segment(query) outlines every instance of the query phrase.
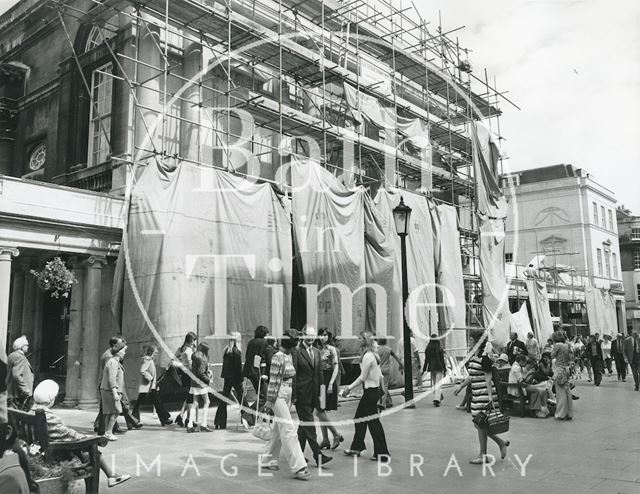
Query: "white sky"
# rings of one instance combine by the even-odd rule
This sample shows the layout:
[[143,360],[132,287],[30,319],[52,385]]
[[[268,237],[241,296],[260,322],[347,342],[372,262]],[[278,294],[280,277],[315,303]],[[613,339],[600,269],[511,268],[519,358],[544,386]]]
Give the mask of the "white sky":
[[[601,183],[615,192],[619,201],[640,215],[640,160],[637,145],[640,141],[640,1],[634,0],[413,0],[423,17],[436,27],[440,10],[445,31],[462,26],[467,28],[452,34],[459,37],[462,45],[472,50],[469,58],[478,76],[483,75],[482,69],[486,67],[491,77],[496,76],[499,89],[508,91],[507,96],[521,106],[520,112],[509,105],[503,105],[504,116],[500,119],[505,151],[511,158],[506,163],[514,170],[561,163],[569,163],[587,170]],[[0,13],[14,4],[15,0],[0,0]],[[410,4],[408,0],[402,0],[405,7]]]

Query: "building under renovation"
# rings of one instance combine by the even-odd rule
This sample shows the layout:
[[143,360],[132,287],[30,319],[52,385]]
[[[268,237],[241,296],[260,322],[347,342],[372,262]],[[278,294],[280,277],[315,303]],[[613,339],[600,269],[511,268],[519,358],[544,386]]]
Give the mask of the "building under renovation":
[[[33,362],[40,375],[66,380],[68,403],[95,404],[98,356],[112,333],[122,332],[135,350],[158,335],[174,350],[187,330],[219,339],[234,329],[249,337],[258,321],[270,327],[300,326],[305,320],[295,309],[306,304],[301,284],[331,284],[331,266],[342,266],[344,251],[354,252],[351,288],[389,276],[399,288],[395,248],[390,248],[391,274],[384,275],[383,238],[377,245],[366,215],[388,219],[400,196],[413,208],[409,237],[409,288],[459,277],[460,302],[454,319],[433,307],[439,297],[431,286],[424,291],[431,307],[418,313],[414,329],[426,334],[483,325],[479,222],[482,215],[497,220],[489,211],[480,211],[476,185],[494,199],[500,194],[494,178],[501,172],[499,115],[505,99],[485,72],[472,66],[454,31],[446,33],[406,3],[321,0],[139,0],[22,0],[0,17],[0,172],[2,181],[0,242],[5,269],[0,280],[0,315],[11,339],[26,333],[32,341]],[[210,292],[220,274],[219,266],[188,257],[184,247],[203,241],[198,257],[238,251],[244,238],[295,260],[284,267],[264,256],[244,277],[235,265],[229,267],[230,292],[221,303],[229,310],[222,320]],[[68,299],[53,299],[39,289],[29,272],[55,256],[63,257],[79,279]],[[304,241],[318,242],[327,228],[331,242],[358,237],[360,247],[344,249],[333,258],[305,257]],[[349,312],[357,329],[372,328],[377,311],[368,289],[353,298]],[[323,211],[294,185],[301,176],[326,185],[335,196]],[[319,295],[315,317],[341,335],[335,292]],[[386,308],[392,338],[401,335],[402,299],[393,289]],[[246,298],[249,277],[260,289],[272,282],[260,304]],[[131,288],[122,280],[143,280],[161,271],[167,280]],[[223,182],[234,191],[227,205],[210,187]],[[196,178],[208,194],[181,196],[185,190],[193,191]],[[339,210],[347,234],[331,222],[336,206]],[[325,262],[318,280],[309,262]],[[312,238],[304,224],[318,224],[319,234]],[[496,265],[504,278],[503,256],[499,251]],[[245,232],[275,231],[269,238]],[[303,161],[314,165],[303,172],[296,171]],[[169,206],[181,221],[167,220]],[[150,272],[151,259],[164,269]],[[128,242],[130,256],[122,256],[122,245]],[[274,310],[277,291],[283,308]],[[225,237],[240,242],[223,246]],[[229,223],[237,230],[220,230]]]

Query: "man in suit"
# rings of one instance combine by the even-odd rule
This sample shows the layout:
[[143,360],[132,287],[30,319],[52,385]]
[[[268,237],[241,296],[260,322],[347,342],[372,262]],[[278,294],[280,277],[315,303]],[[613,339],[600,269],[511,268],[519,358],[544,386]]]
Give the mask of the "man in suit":
[[[293,356],[293,361],[296,372],[292,401],[294,401],[298,417],[301,423],[298,428],[298,437],[303,453],[308,442],[313,453],[313,457],[318,465],[325,465],[334,458],[324,455],[321,451],[317,441],[316,431],[314,423],[314,411],[319,405],[321,374],[321,356],[319,350],[312,345],[317,336],[315,328],[307,325],[303,331],[303,338]],[[303,421],[309,425],[302,425]]]
[[32,395],[33,391],[34,376],[32,368],[26,356],[29,346],[28,340],[25,336],[21,336],[14,341],[13,346],[13,351],[7,358],[7,374],[6,378],[7,394],[7,400],[8,406],[14,408],[22,410],[29,410],[33,403]]
[[594,385],[598,386],[600,385],[604,368],[604,361],[600,338],[598,333],[590,336],[590,339],[585,348],[585,355],[590,361],[593,372]]
[[518,339],[517,333],[511,332],[510,336],[510,340],[507,344],[506,351],[509,361],[510,366],[515,362],[517,355],[522,354],[526,356],[528,353],[525,343]]
[[635,391],[640,391],[640,336],[637,331],[629,330],[629,336],[625,339],[624,344],[625,356],[628,363],[630,364],[634,380]]
[[266,350],[267,344],[265,339],[268,334],[268,329],[264,326],[259,325],[254,332],[254,338],[249,341],[247,346],[243,371],[243,376],[249,379],[258,397],[259,407],[261,408],[266,401],[267,383],[268,376],[266,373]]
[[627,362],[625,358],[624,351],[624,337],[622,333],[619,333],[616,340],[613,341],[611,345],[611,355],[615,362],[617,372],[618,380],[626,383]]

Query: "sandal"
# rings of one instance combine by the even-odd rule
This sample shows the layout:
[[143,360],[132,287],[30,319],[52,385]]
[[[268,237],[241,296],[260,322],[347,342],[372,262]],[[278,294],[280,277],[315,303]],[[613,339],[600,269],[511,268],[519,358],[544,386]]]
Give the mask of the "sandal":
[[340,436],[334,437],[333,442],[331,445],[331,449],[334,450],[338,448],[341,442],[342,443],[344,441],[344,437],[342,435],[338,435]]
[[294,478],[298,480],[303,480],[305,481],[309,479],[311,475],[308,469],[306,468],[302,468],[294,474]]
[[108,487],[110,488],[125,482],[131,478],[131,475],[125,474],[117,476],[108,478]]
[[358,451],[358,450],[345,449],[347,450],[344,450],[344,454],[348,456],[353,456],[360,457],[362,452],[365,450]]
[[468,462],[471,464],[482,464],[484,463],[484,459],[482,457],[478,457],[478,458],[473,459]]
[[503,447],[500,448],[501,454],[501,459],[505,459],[507,455],[507,449],[510,445],[510,441],[506,440],[503,444]]

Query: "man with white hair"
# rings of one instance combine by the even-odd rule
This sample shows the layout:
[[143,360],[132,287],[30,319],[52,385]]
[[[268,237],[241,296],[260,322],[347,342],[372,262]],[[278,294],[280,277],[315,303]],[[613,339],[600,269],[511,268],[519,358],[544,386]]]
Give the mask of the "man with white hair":
[[7,376],[6,380],[7,388],[7,400],[8,406],[14,408],[22,410],[29,410],[33,402],[32,398],[34,378],[33,370],[26,356],[29,346],[28,340],[25,336],[21,336],[13,342],[13,352],[7,357]]

